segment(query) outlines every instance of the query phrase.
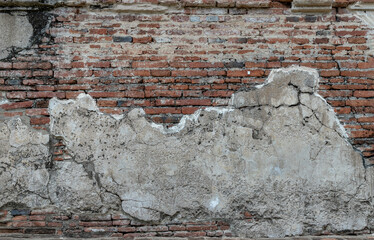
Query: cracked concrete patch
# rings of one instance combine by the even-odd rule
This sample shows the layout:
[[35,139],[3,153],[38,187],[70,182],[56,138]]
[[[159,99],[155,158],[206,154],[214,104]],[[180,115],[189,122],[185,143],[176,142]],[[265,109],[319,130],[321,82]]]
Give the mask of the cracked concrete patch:
[[1,31],[0,40],[0,59],[6,58],[12,52],[12,48],[25,48],[29,46],[31,38],[33,35],[33,26],[29,21],[26,13],[18,12],[20,13],[0,13],[0,33]]
[[[265,237],[279,237],[299,235],[322,230],[328,226],[332,232],[366,229],[373,213],[370,192],[371,177],[369,170],[364,168],[361,156],[348,142],[344,130],[328,103],[317,94],[318,76],[315,70],[304,68],[289,68],[273,71],[266,84],[248,91],[236,93],[231,100],[231,106],[224,108],[210,108],[198,111],[193,115],[184,117],[178,125],[171,129],[146,121],[143,109],[134,109],[125,116],[117,117],[100,113],[94,100],[88,95],[81,94],[76,100],[62,101],[55,99],[51,100],[49,109],[51,116],[50,137],[63,138],[72,160],[54,163],[52,168],[40,167],[37,171],[28,165],[47,163],[49,154],[44,149],[47,143],[46,133],[32,130],[19,119],[0,124],[0,141],[4,142],[5,149],[1,151],[0,182],[0,205],[16,200],[31,207],[52,205],[64,210],[91,212],[108,212],[121,209],[124,213],[138,220],[154,222],[176,221],[194,219],[225,219],[231,223],[231,231],[238,236]],[[31,145],[39,150],[31,151],[31,156],[23,156],[23,148]],[[245,211],[256,217],[253,221],[245,221],[242,216]],[[32,176],[32,185],[20,180]],[[20,139],[20,134],[26,137]]]

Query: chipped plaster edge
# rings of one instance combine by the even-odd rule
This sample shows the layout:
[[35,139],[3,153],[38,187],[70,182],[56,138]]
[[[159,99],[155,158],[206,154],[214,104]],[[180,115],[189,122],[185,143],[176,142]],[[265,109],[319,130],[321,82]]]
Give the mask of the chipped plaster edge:
[[[278,73],[282,72],[288,74],[294,71],[302,71],[313,75],[316,80],[316,85],[313,90],[313,94],[324,102],[327,106],[329,111],[333,113],[335,122],[336,123],[340,133],[349,145],[349,137],[347,131],[339,120],[335,112],[331,106],[323,97],[316,92],[318,88],[319,78],[317,70],[311,68],[295,66],[272,70],[265,82],[262,84],[255,86],[257,90],[269,84],[274,81],[274,76]],[[78,95],[76,100],[68,99],[70,100],[60,100],[56,98],[52,98],[49,105],[48,110],[51,115],[50,129],[53,130],[54,124],[53,115],[62,110],[56,109],[56,106],[76,103],[78,107],[86,108],[87,110],[96,112],[101,115],[107,115],[119,121],[125,118],[126,114],[108,114],[100,112],[96,104],[96,101],[90,95],[83,93]],[[230,104],[232,103],[236,93],[234,93],[230,100],[229,106],[225,107],[208,107],[204,109],[198,109],[192,114],[183,116],[179,123],[169,128],[166,127],[161,124],[150,122],[149,125],[164,134],[172,134],[177,133],[184,129],[188,122],[197,123],[202,111],[209,111],[207,112],[215,111],[218,113],[223,115],[236,109]],[[127,118],[131,115],[138,117],[144,117],[145,113],[142,108],[136,108],[127,113]],[[82,101],[88,101],[85,103]]]
[[369,37],[374,35],[374,2],[370,3],[364,3],[360,1],[350,5],[347,8],[349,12],[359,19],[370,28],[366,36],[367,40],[367,44],[370,49],[371,50],[367,51],[367,55],[374,55],[374,39]]

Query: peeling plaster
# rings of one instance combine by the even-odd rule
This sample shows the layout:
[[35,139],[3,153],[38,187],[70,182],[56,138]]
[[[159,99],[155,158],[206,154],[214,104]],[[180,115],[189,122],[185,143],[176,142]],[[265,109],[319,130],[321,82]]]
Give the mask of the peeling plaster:
[[358,2],[357,3],[350,5],[348,8],[352,13],[367,25],[372,28],[368,33],[367,39],[368,43],[369,48],[370,46],[370,51],[366,51],[368,55],[373,55],[374,53],[374,37],[373,39],[374,33],[374,29],[373,31],[374,25],[374,3],[370,3]]
[[[0,152],[0,206],[12,201],[24,204],[31,208],[52,206],[64,210],[93,213],[104,213],[121,210],[124,214],[137,220],[157,223],[198,219],[223,219],[230,222],[232,231],[236,236],[267,237],[280,237],[304,234],[323,230],[328,226],[332,232],[359,230],[365,229],[373,216],[371,190],[371,169],[365,169],[360,155],[347,141],[345,132],[331,108],[323,98],[317,94],[318,76],[317,71],[306,68],[294,67],[273,71],[264,85],[247,91],[234,94],[229,107],[200,109],[192,115],[184,117],[178,125],[168,128],[146,121],[143,109],[134,109],[126,115],[115,116],[100,113],[94,100],[88,95],[82,94],[75,100],[62,101],[52,98],[49,108],[51,119],[50,132],[36,131],[26,124],[24,120],[15,118],[6,122],[0,122],[0,140],[4,147]],[[54,163],[50,169],[45,167],[50,159],[47,147],[48,140],[56,137],[62,138],[72,159]],[[245,221],[242,216],[243,210],[257,217],[255,221]],[[39,166],[37,172],[32,164]]]

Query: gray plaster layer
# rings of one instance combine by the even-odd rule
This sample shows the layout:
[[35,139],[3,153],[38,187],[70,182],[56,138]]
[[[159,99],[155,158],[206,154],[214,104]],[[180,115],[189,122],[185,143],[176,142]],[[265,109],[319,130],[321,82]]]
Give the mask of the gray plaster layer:
[[33,27],[30,23],[25,13],[19,12],[21,13],[0,13],[0,59],[6,58],[11,52],[13,48],[25,48],[29,46],[31,38],[33,34]]
[[[125,116],[106,115],[99,112],[95,102],[89,95],[81,94],[76,100],[62,101],[55,99],[51,100],[49,110],[51,115],[50,134],[33,131],[18,118],[1,124],[0,139],[4,147],[1,152],[0,185],[0,206],[12,201],[34,207],[51,205],[63,210],[93,212],[121,211],[138,220],[154,222],[165,222],[195,219],[225,219],[231,222],[231,231],[238,236],[265,237],[280,237],[306,234],[324,230],[334,231],[359,230],[371,227],[372,206],[371,197],[371,177],[364,168],[360,154],[353,149],[346,139],[344,130],[337,119],[331,107],[317,94],[318,76],[314,70],[303,68],[291,68],[273,71],[265,84],[246,92],[236,93],[232,98],[230,107],[199,110],[193,115],[184,117],[178,125],[168,129],[147,121],[143,109],[134,109]],[[47,144],[49,138],[63,138],[72,160],[49,164]],[[247,210],[253,217],[252,221],[243,221],[243,214]]]

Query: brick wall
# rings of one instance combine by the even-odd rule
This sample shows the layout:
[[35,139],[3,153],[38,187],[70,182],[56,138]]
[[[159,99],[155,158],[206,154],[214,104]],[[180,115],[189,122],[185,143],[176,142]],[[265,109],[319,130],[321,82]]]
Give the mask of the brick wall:
[[[207,220],[182,221],[174,220],[169,222],[159,223],[154,223],[140,222],[120,213],[106,214],[84,214],[65,212],[61,212],[49,209],[41,210],[20,209],[16,208],[7,210],[0,210],[0,236],[27,237],[33,236],[66,237],[101,238],[102,237],[118,237],[118,239],[126,238],[147,237],[201,238],[202,237],[227,237],[231,238],[236,235],[230,231],[230,222],[218,219],[214,220]],[[334,234],[355,236],[360,235],[370,234],[372,232],[368,229],[367,230],[334,232]],[[259,220],[256,216],[247,211],[243,211],[241,218],[236,219],[245,222],[255,222]],[[309,232],[310,235],[319,236],[324,235],[324,239],[333,233],[326,229],[326,230],[315,232]],[[361,235],[358,239],[365,239]],[[344,236],[339,236],[338,239],[344,238]]]
[[[9,57],[0,61],[0,99],[7,99],[0,106],[0,117],[28,116],[34,128],[48,128],[49,116],[47,108],[50,98],[71,99],[84,92],[95,98],[102,113],[123,114],[136,107],[144,108],[150,120],[171,125],[177,123],[184,114],[191,114],[198,109],[210,106],[226,106],[233,92],[247,89],[265,81],[272,69],[296,65],[318,69],[321,77],[319,92],[333,107],[348,132],[352,144],[363,152],[367,165],[374,163],[374,58],[369,47],[373,37],[370,28],[346,8],[348,4],[356,1],[336,0],[330,11],[322,13],[304,12],[299,13],[292,10],[292,1],[256,0],[251,1],[231,0],[133,1],[150,5],[152,9],[144,5],[142,9],[109,9],[118,1],[104,0],[89,6],[68,6],[57,8],[42,8],[28,13],[36,31],[31,48],[21,49],[15,48]],[[137,222],[119,214],[99,215],[84,215],[54,211],[4,208],[0,212],[0,234],[48,234],[78,237],[103,236],[124,237],[151,236],[174,237],[212,237],[231,236],[229,223],[220,221],[171,222],[154,224]],[[52,140],[54,160],[61,161],[70,157],[65,148],[63,140],[57,138]],[[256,221],[256,217],[244,211],[242,221]],[[327,232],[310,234],[329,234]]]
[[229,229],[230,227],[228,223],[223,221],[202,221],[180,222],[176,221],[159,224],[151,224],[129,219],[128,217],[121,214],[81,214],[63,213],[52,210],[43,210],[14,209],[10,210],[0,210],[0,235],[5,236],[15,236],[23,234],[28,235],[40,235],[74,237],[122,237],[126,238],[143,237],[230,237],[232,234]]
[[31,124],[38,128],[48,128],[49,119],[47,109],[50,98],[70,99],[82,92],[88,93],[96,99],[102,112],[122,114],[135,107],[142,107],[152,121],[173,124],[178,122],[182,115],[193,113],[196,109],[209,106],[225,106],[234,92],[251,87],[264,81],[272,69],[294,65],[304,66],[318,69],[321,77],[319,92],[333,107],[349,134],[351,142],[362,151],[369,165],[374,159],[374,89],[373,85],[374,71],[374,58],[370,53],[371,29],[346,8],[347,4],[355,1],[340,0],[335,2],[331,10],[323,14],[297,13],[291,10],[292,1],[261,0],[257,1],[204,1],[135,1],[163,7],[155,10],[130,8],[126,10],[108,10],[108,6],[122,1],[105,0],[85,7],[68,6],[51,9],[40,9],[31,13],[39,25],[50,21],[39,29],[41,33],[29,49],[16,49],[7,59],[0,60],[0,91],[9,102],[0,105],[1,116],[25,115],[31,117]]

